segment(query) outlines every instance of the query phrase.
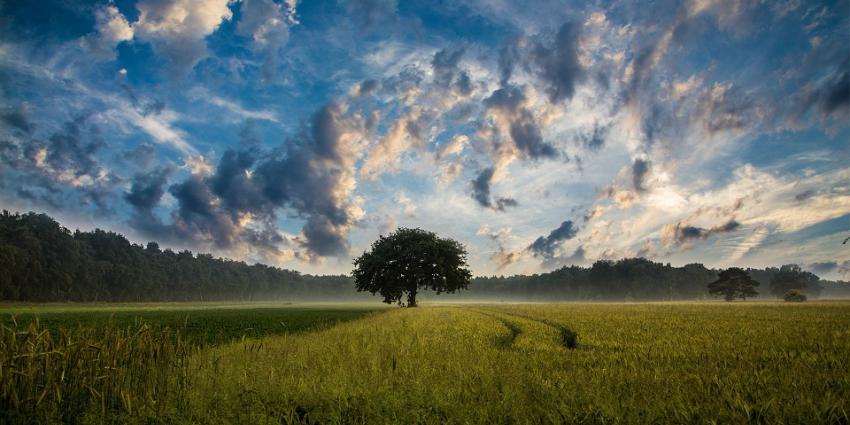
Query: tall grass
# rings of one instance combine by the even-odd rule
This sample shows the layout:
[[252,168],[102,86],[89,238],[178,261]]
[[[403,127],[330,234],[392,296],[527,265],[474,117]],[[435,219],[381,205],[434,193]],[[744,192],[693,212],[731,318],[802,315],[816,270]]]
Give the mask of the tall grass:
[[312,333],[227,345],[199,352],[193,359],[189,401],[192,420],[205,423],[285,423],[294,421],[330,423],[849,423],[850,374],[846,360],[850,354],[850,307],[847,303],[800,305],[741,303],[733,305],[684,303],[680,304],[619,304],[435,307],[397,310]]
[[0,328],[0,423],[346,423],[351,424],[426,423],[850,423],[850,368],[850,303],[705,303],[609,304],[430,306],[413,309],[396,309],[312,331],[238,340],[221,345],[196,345],[180,332],[140,322],[122,326],[82,327],[72,331],[53,331],[36,322],[24,324],[13,321]]
[[164,419],[175,415],[180,405],[185,404],[188,359],[194,347],[185,342],[178,331],[167,328],[154,328],[140,321],[128,327],[81,328],[51,332],[36,321],[23,325],[14,320],[9,324],[0,325],[0,423],[61,423],[141,421],[146,418]]

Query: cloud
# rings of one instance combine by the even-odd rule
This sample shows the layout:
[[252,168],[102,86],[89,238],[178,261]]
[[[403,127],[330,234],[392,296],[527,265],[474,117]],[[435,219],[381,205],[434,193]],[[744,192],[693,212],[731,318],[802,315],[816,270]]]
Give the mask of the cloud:
[[634,189],[638,192],[643,192],[645,189],[644,183],[650,168],[650,162],[646,160],[638,158],[639,159],[635,159],[632,169],[633,181]]
[[261,53],[265,57],[262,69],[265,80],[269,80],[274,77],[279,51],[288,41],[290,27],[298,24],[296,13],[297,0],[289,0],[284,3],[278,3],[272,0],[242,0],[240,9],[241,17],[236,27],[236,33],[251,39],[253,49]]
[[506,139],[511,142],[513,146],[520,156],[532,159],[551,158],[556,156],[557,152],[553,146],[544,142],[538,122],[529,106],[529,101],[523,90],[516,86],[510,85],[496,90],[483,102],[487,113],[494,119],[497,140],[493,144],[498,147],[502,140]]
[[35,127],[30,118],[30,113],[28,105],[23,103],[16,107],[6,107],[0,108],[0,121],[4,125],[25,134],[31,134]]
[[572,221],[566,220],[557,228],[553,230],[546,236],[540,236],[531,244],[526,248],[536,257],[542,257],[545,259],[552,259],[555,255],[556,248],[564,241],[571,239],[576,236],[578,229],[574,226]]
[[139,13],[138,20],[131,25],[137,40],[150,42],[157,53],[167,58],[177,72],[181,74],[193,68],[199,61],[207,56],[207,48],[205,38],[219,28],[222,22],[232,18],[232,12],[229,6],[231,0],[140,0],[136,7]]
[[493,202],[491,200],[490,187],[493,180],[494,168],[490,167],[482,170],[476,178],[471,182],[472,190],[472,198],[481,206],[491,208],[496,211],[502,212],[509,207],[516,207],[519,203],[512,198],[500,197]]
[[734,219],[730,219],[729,221],[714,227],[706,229],[690,225],[680,222],[674,224],[670,224],[664,227],[662,231],[662,239],[666,246],[680,246],[688,242],[695,240],[703,240],[714,234],[732,232],[736,230],[742,225]]
[[138,174],[132,179],[132,183],[130,191],[125,194],[125,200],[138,210],[143,212],[152,210],[158,204],[165,193],[165,189],[168,179],[173,169],[165,167],[149,172]]
[[567,21],[559,29],[555,36],[551,47],[547,47],[538,42],[531,51],[532,58],[537,67],[537,74],[544,84],[550,102],[555,103],[572,98],[575,91],[576,82],[584,76],[584,70],[579,61],[578,54],[579,26]]
[[[345,117],[345,107],[332,101],[316,111],[311,118],[308,131],[271,152],[265,153],[249,142],[242,150],[227,150],[211,174],[194,174],[182,182],[171,186],[170,193],[178,201],[178,207],[172,216],[172,225],[146,227],[203,243],[212,243],[220,249],[234,249],[253,239],[276,240],[275,220],[281,210],[290,211],[305,220],[301,236],[295,240],[304,249],[303,258],[346,255],[349,247],[347,238],[350,227],[364,216],[358,202],[350,198],[355,187],[354,166],[360,155],[359,146],[363,124],[356,119]],[[260,228],[250,227],[252,223]]]
[[422,141],[419,122],[422,117],[420,108],[411,108],[394,122],[383,137],[379,139],[377,143],[371,147],[365,160],[360,169],[360,175],[369,180],[373,180],[385,173],[395,173],[399,168],[402,154],[410,150],[415,146],[422,146]]
[[838,268],[839,264],[835,261],[828,261],[826,262],[817,262],[809,264],[807,267],[808,270],[818,275],[826,274],[830,273]]
[[116,6],[110,4],[99,8],[95,12],[95,26],[96,32],[85,36],[80,41],[81,46],[96,57],[105,60],[114,60],[116,56],[115,48],[119,43],[132,40],[134,36],[134,31],[124,16]]

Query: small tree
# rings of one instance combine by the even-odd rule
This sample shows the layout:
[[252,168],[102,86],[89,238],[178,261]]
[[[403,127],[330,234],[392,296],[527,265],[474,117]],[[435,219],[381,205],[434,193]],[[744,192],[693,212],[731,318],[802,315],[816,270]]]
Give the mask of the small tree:
[[417,292],[421,289],[429,289],[441,293],[451,293],[468,287],[471,276],[466,263],[467,253],[462,244],[451,239],[440,238],[434,233],[419,229],[400,228],[388,236],[382,236],[372,244],[370,252],[365,252],[355,260],[353,275],[357,291],[367,291],[373,294],[380,293],[385,303],[396,302],[402,306],[402,300],[406,295],[408,307],[415,307]]
[[748,297],[753,297],[759,294],[754,288],[760,284],[751,278],[748,272],[740,268],[733,267],[719,273],[718,279],[708,284],[708,290],[710,295],[717,296],[723,296],[726,301],[732,301],[736,298],[741,298],[745,300]]
[[807,296],[800,291],[801,290],[796,289],[792,289],[785,293],[783,298],[787,302],[803,302],[807,300]]

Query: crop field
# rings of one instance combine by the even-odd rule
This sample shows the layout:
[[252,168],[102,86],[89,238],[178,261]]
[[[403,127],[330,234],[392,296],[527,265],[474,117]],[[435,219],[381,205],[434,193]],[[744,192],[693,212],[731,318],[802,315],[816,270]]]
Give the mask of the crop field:
[[[814,302],[797,304],[765,303],[532,304],[428,305],[412,309],[377,309],[372,306],[279,307],[274,309],[321,316],[328,311],[351,315],[318,325],[244,338],[183,339],[175,322],[135,322],[124,326],[75,323],[74,331],[44,329],[47,320],[5,323],[0,341],[0,422],[32,422],[306,423],[849,423],[850,302]],[[263,309],[247,306],[230,308],[234,317],[250,317]],[[222,308],[207,312],[211,327],[227,322]],[[71,318],[101,312],[36,312],[37,316],[72,314]]]

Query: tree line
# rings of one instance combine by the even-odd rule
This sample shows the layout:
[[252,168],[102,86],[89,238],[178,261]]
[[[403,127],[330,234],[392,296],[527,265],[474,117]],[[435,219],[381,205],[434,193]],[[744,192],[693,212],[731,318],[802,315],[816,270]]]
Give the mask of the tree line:
[[0,219],[0,301],[189,301],[242,300],[340,297],[341,293],[356,298],[351,280],[348,276],[320,276],[302,275],[296,271],[214,257],[209,254],[194,254],[187,250],[176,252],[161,248],[153,241],[144,246],[131,243],[122,235],[97,229],[90,232],[70,231],[45,214],[12,214],[4,210]]
[[[197,301],[287,299],[329,299],[340,300],[369,299],[366,295],[356,293],[354,279],[348,276],[314,276],[261,264],[253,264],[184,251],[163,250],[154,242],[142,245],[132,243],[120,234],[97,229],[90,232],[70,231],[45,214],[3,212],[0,216],[0,301]],[[467,299],[553,301],[687,300],[709,298],[708,284],[717,281],[720,271],[696,263],[677,267],[640,258],[616,260],[599,260],[589,267],[569,266],[541,274],[473,278],[464,293],[442,295],[443,299]],[[760,269],[744,269],[758,283],[759,298],[781,297],[790,289],[800,290],[812,299],[819,296],[850,297],[850,283],[825,281],[795,265]]]
[[[706,268],[703,264],[695,263],[677,267],[641,258],[627,258],[619,260],[598,260],[589,267],[566,266],[548,273],[529,275],[478,277],[473,280],[469,292],[454,296],[462,298],[494,299],[509,298],[536,301],[617,301],[692,300],[713,298],[709,285],[718,280],[723,270]],[[766,298],[783,298],[789,290],[796,289],[812,298],[825,297],[850,298],[850,282],[821,280],[818,276],[793,264],[778,267],[737,269],[745,273],[758,284],[751,290],[737,291],[735,298],[751,297]],[[726,296],[721,290],[717,295]]]

